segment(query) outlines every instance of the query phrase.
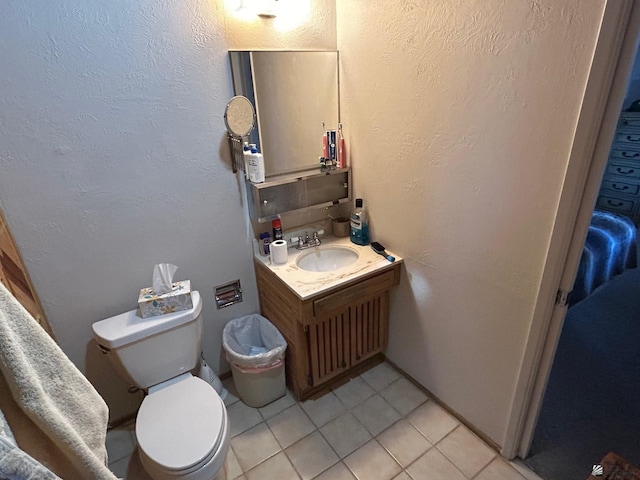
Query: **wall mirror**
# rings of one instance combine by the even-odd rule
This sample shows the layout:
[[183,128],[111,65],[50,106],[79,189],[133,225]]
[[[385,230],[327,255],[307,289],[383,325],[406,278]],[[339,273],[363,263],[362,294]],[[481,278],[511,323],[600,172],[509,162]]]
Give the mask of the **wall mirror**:
[[257,127],[250,133],[249,142],[258,144],[264,158],[267,181],[274,176],[318,168],[322,149],[323,121],[326,129],[338,129],[339,114],[338,51],[229,51],[235,94],[247,97],[253,104],[256,111]]

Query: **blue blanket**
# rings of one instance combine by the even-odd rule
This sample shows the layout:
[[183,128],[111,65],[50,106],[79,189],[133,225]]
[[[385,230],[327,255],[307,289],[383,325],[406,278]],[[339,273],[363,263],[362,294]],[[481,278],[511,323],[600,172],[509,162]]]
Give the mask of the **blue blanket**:
[[630,218],[612,213],[597,210],[594,211],[573,289],[569,296],[568,305],[570,306],[585,298],[598,287],[628,268],[637,268],[636,227]]

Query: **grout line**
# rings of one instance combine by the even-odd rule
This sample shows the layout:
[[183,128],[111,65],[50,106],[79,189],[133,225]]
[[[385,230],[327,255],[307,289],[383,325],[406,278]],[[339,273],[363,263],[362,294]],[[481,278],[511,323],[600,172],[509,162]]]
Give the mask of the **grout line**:
[[[284,408],[267,419],[259,408],[248,407],[257,411],[261,422],[237,433],[230,441],[229,447],[235,457],[241,472],[240,477],[245,475],[282,452],[285,458],[289,462],[299,479],[303,478],[301,474],[287,452],[289,448],[317,433],[329,447],[339,460],[313,476],[316,478],[341,463],[354,477],[356,475],[345,462],[345,458],[353,454],[372,441],[376,442],[393,460],[408,477],[413,479],[407,470],[421,458],[434,448],[462,474],[464,478],[468,478],[460,469],[456,463],[440,450],[439,445],[459,428],[465,427],[484,444],[495,452],[490,444],[456,417],[457,425],[436,442],[434,443],[419,429],[406,418],[417,409],[435,399],[426,391],[427,399],[420,403],[405,414],[401,413],[382,396],[381,392],[404,378],[412,382],[403,372],[389,364],[401,376],[378,390],[360,375],[353,378],[360,378],[374,393],[361,400],[358,404],[350,408],[345,403],[335,392],[338,388],[329,390],[335,397],[344,410],[341,414],[330,419],[320,426],[315,423],[300,401],[293,396],[295,403]],[[246,471],[242,467],[235,451],[231,444],[231,440],[264,423],[280,449]],[[421,454],[404,468],[400,462],[379,440],[380,435],[404,420],[429,442],[430,446]],[[321,429],[341,416],[350,414],[367,431],[371,438],[351,452],[347,453],[343,459],[323,433]],[[297,406],[303,413],[305,417],[315,429],[284,448],[267,422],[279,415]],[[358,418],[354,413],[357,408],[375,395],[379,395],[392,410],[397,413],[400,417],[375,436]],[[521,480],[526,480],[525,476],[505,459],[496,452],[491,460],[470,478],[476,479],[495,461],[501,461],[506,463],[508,467],[516,472]],[[137,445],[134,429],[131,433],[133,441],[133,448],[129,457],[131,458],[135,452]],[[236,396],[236,400],[225,407],[227,409],[238,402],[242,403],[240,397]],[[437,401],[434,402],[449,414],[452,414]],[[121,458],[110,463],[116,463],[127,457],[126,455]],[[340,388],[349,383],[344,383]]]

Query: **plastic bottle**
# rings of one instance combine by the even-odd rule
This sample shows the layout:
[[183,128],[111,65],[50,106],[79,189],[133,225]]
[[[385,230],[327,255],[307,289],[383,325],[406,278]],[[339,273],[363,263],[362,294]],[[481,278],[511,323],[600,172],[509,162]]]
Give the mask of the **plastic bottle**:
[[360,245],[365,245],[369,244],[369,234],[368,217],[367,212],[363,205],[363,199],[359,198],[355,200],[355,209],[352,211],[350,219],[350,238],[353,243]]
[[259,235],[259,244],[260,254],[264,256],[269,256],[270,252],[271,235],[267,232],[264,232]]
[[276,219],[272,221],[273,238],[274,242],[275,240],[279,240],[283,238],[283,235],[281,221],[280,219]]
[[257,149],[254,145],[251,149],[251,153],[248,157],[249,169],[249,180],[253,183],[263,183],[265,180],[265,173],[264,160],[262,154],[257,152]]

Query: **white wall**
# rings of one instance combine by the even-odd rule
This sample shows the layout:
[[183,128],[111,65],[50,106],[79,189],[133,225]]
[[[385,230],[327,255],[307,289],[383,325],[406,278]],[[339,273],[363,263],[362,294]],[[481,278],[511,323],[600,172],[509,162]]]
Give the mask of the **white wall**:
[[403,279],[393,298],[388,357],[495,442],[502,443],[523,351],[531,320],[578,113],[604,3],[573,0],[545,0],[534,2],[462,1],[408,2],[401,0],[337,2],[338,44],[341,56],[342,117],[353,166],[356,195],[363,197],[372,217],[372,238],[405,257]]
[[[111,405],[125,396],[111,385],[116,379],[90,344],[92,322],[133,307],[138,289],[149,284],[153,264],[168,261],[179,265],[177,278],[190,278],[205,298],[205,354],[218,367],[221,329],[227,319],[258,309],[247,228],[238,186],[224,157],[222,112],[231,92],[226,53],[227,48],[340,48],[341,58],[342,115],[356,190],[370,208],[374,238],[406,258],[403,280],[393,299],[389,357],[496,442],[501,443],[538,287],[574,127],[603,4],[574,0],[526,2],[408,2],[401,0],[314,0],[309,18],[301,23],[239,18],[227,8],[231,1],[177,0],[126,2],[63,0],[55,3],[42,1],[0,3],[0,201],[61,346],[78,366],[88,369]],[[212,286],[237,278],[242,279],[245,302],[220,312],[213,307]]]
[[[320,15],[324,20],[307,29],[308,17],[300,23],[279,24],[253,16],[250,21],[238,19],[222,3],[204,0],[122,1],[62,0],[58,1],[0,2],[0,202],[60,345],[75,364],[84,370],[110,404],[114,419],[132,411],[140,397],[124,394],[124,385],[92,343],[91,323],[136,307],[138,289],[150,285],[153,264],[167,261],[179,266],[175,279],[189,279],[204,297],[204,352],[214,369],[219,369],[222,327],[229,319],[258,310],[248,225],[238,186],[225,154],[223,111],[232,91],[227,55],[228,48],[287,47],[294,48],[336,48],[334,2],[320,2],[314,9],[329,5]],[[240,278],[245,301],[237,306],[215,310],[212,287]]]

